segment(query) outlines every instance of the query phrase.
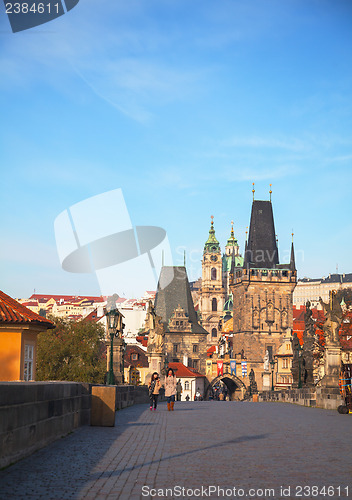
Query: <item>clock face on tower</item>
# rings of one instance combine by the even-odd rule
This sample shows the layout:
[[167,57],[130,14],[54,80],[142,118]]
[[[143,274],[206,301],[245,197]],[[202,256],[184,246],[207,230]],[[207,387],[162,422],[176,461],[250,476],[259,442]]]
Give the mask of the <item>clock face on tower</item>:
[[217,256],[215,255],[211,255],[210,259],[212,260],[210,261],[216,262],[217,260]]

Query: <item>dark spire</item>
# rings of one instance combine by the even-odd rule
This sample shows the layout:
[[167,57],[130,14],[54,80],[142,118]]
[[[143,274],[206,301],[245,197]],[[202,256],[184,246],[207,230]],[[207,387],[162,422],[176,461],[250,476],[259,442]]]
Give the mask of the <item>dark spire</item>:
[[246,250],[245,261],[247,263],[251,266],[263,268],[272,268],[279,263],[277,244],[275,234],[274,218],[273,217],[272,205],[270,201],[264,201],[254,200],[252,206],[251,218],[249,231],[248,246]]
[[291,250],[290,267],[291,271],[296,271],[295,259],[294,246],[293,238],[294,234],[292,232],[292,239]]

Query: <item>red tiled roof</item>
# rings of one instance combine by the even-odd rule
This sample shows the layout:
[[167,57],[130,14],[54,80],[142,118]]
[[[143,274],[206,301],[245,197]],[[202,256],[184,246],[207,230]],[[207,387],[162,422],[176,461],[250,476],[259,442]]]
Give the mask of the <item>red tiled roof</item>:
[[39,324],[46,328],[55,328],[55,326],[52,322],[41,316],[35,313],[6,294],[0,290],[0,325],[5,324],[14,324],[18,323],[33,324]]
[[146,336],[138,336],[137,335],[136,340],[144,346],[142,347],[147,347],[148,341],[148,337]]
[[177,362],[172,362],[168,364],[168,367],[173,369],[177,378],[181,377],[196,377],[196,378],[200,377],[204,377],[204,375],[203,375],[189,367],[186,367],[183,363]]
[[91,321],[98,322],[104,315],[104,314],[99,316],[97,312],[99,310],[95,309],[86,316],[85,316],[83,320],[86,321]]
[[207,356],[211,356],[216,350],[216,346],[214,345],[210,347],[207,350]]
[[27,306],[25,307],[32,306],[36,306],[36,307],[38,306],[38,302],[36,301],[28,301],[26,302],[22,302],[22,305]]
[[28,299],[32,300],[47,301],[51,299],[53,299],[57,302],[61,300],[61,299],[65,301],[70,301],[75,300],[73,301],[82,300],[89,300],[95,302],[104,302],[104,299],[101,295],[100,297],[96,296],[79,296],[65,295],[43,294],[32,294],[32,296]]
[[[132,344],[134,345],[128,345],[126,346],[125,357],[125,366],[127,367],[132,366],[137,367],[135,368],[142,367],[146,368],[149,366],[147,354],[137,345]],[[133,360],[132,358],[132,354],[138,354],[138,358],[137,360]]]

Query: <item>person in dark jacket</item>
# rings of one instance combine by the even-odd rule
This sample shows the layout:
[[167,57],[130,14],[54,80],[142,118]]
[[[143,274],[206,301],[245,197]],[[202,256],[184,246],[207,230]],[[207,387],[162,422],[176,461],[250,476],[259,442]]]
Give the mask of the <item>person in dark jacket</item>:
[[161,385],[161,384],[158,373],[154,372],[152,376],[151,380],[149,384],[149,397],[151,402],[150,405],[150,411],[154,410],[155,411],[157,407],[158,397]]

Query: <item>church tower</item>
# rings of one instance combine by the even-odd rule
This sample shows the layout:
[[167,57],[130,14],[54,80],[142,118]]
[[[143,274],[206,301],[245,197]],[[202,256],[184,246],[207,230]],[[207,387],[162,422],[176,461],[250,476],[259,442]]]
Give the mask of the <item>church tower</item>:
[[215,234],[213,216],[212,216],[208,239],[205,244],[203,253],[202,268],[202,283],[200,293],[200,309],[202,317],[202,325],[208,332],[208,344],[218,344],[219,329],[222,316],[226,293],[223,283],[223,265],[220,246]]
[[230,276],[231,270],[233,266],[237,267],[243,265],[243,259],[239,252],[239,246],[237,240],[234,235],[233,222],[231,220],[231,231],[230,236],[225,247],[225,252],[222,258],[223,266],[222,273],[223,271],[223,284],[227,298],[231,295],[230,285]]

